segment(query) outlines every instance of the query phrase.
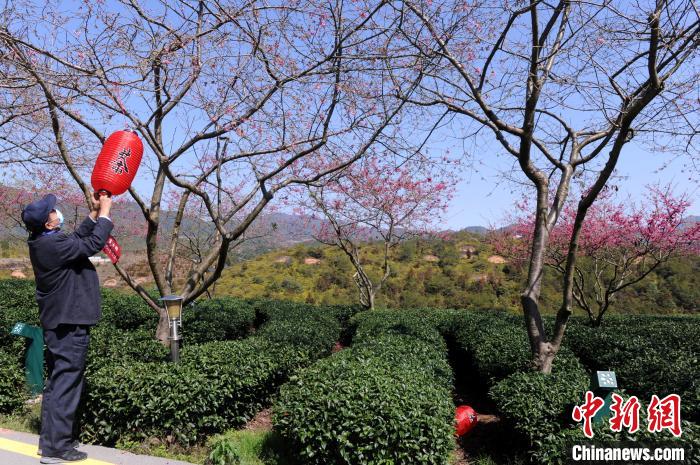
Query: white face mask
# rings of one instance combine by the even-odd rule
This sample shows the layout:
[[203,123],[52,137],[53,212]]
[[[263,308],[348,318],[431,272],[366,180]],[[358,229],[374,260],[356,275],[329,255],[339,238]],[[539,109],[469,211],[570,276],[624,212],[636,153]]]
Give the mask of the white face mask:
[[63,227],[64,223],[64,218],[62,213],[57,209],[55,209],[55,211],[57,218],[59,222],[57,226],[58,229],[60,229]]

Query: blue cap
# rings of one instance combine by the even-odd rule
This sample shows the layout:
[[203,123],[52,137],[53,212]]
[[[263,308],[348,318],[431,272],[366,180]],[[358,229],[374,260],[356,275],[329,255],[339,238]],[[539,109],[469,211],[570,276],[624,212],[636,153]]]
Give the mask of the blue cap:
[[51,194],[47,194],[41,199],[31,203],[23,208],[21,216],[24,223],[28,230],[34,231],[43,229],[46,222],[47,222],[49,214],[54,208],[57,200],[55,195]]

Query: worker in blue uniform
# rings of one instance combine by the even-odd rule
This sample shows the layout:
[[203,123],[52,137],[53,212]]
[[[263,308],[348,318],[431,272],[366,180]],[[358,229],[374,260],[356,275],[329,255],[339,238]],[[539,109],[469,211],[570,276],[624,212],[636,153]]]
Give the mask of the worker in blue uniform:
[[41,418],[42,422],[39,446],[42,464],[68,463],[86,460],[87,454],[78,450],[72,436],[75,417],[83,387],[85,363],[88,349],[90,328],[97,323],[101,315],[101,299],[98,275],[89,258],[103,248],[113,227],[110,217],[111,197],[94,195],[90,214],[74,232],[69,234],[62,231],[63,215],[56,208],[56,196],[49,194],[22,209],[22,219],[30,234],[28,241],[29,252],[36,283],[36,295],[47,353],[48,380],[43,393]]

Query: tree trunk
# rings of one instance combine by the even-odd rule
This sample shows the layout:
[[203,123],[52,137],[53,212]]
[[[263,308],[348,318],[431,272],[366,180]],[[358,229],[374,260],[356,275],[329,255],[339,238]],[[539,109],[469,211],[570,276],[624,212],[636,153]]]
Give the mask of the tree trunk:
[[544,343],[540,345],[540,349],[536,357],[536,369],[541,372],[549,374],[552,369],[552,365],[557,352],[551,343]]
[[547,211],[547,191],[546,184],[538,188],[538,201],[530,260],[526,287],[521,296],[521,301],[526,327],[533,356],[533,366],[540,371],[544,371],[547,367],[551,368],[551,361],[547,361],[550,351],[545,335],[539,308],[539,299],[544,268],[545,251],[547,244],[549,232],[546,225]]
[[592,323],[593,327],[597,328],[601,326],[603,314],[599,314],[593,321]]
[[159,311],[159,320],[158,325],[156,331],[156,337],[164,346],[168,347],[170,346],[169,335],[169,326],[168,315],[164,308]]
[[357,260],[353,260],[352,262],[356,269],[356,272],[353,277],[358,288],[360,303],[365,309],[369,310],[374,309],[376,291],[370,278],[366,274]]
[[375,293],[372,291],[368,291],[368,310],[373,310],[375,307]]
[[358,284],[360,295],[360,302],[363,307],[368,310],[374,309],[375,305],[375,292],[371,284],[363,280],[362,282],[358,282]]
[[531,345],[532,352],[533,356],[532,361],[533,368],[544,373],[550,373],[553,360],[556,354],[556,350],[550,343],[545,340],[544,330],[537,302],[537,298],[532,291],[528,291],[521,296],[521,301],[524,311],[526,326]]

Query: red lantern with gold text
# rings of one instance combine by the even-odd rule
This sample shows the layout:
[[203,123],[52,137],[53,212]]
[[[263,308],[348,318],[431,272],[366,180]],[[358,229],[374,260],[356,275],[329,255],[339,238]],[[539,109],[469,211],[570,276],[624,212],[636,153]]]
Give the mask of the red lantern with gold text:
[[463,436],[467,434],[476,425],[478,420],[477,415],[473,408],[467,405],[463,405],[456,408],[455,414],[456,430],[456,436]]
[[[92,188],[100,195],[120,195],[128,190],[134,179],[140,164],[143,153],[143,144],[135,132],[126,130],[113,133],[106,139],[102,149],[96,161],[91,178]],[[115,238],[110,235],[102,251],[107,255],[115,265],[121,257],[121,248]]]
[[111,195],[120,195],[129,189],[139,167],[143,153],[143,144],[136,133],[128,130],[114,132],[107,138],[95,163],[91,179],[92,188],[98,193],[105,192]]

